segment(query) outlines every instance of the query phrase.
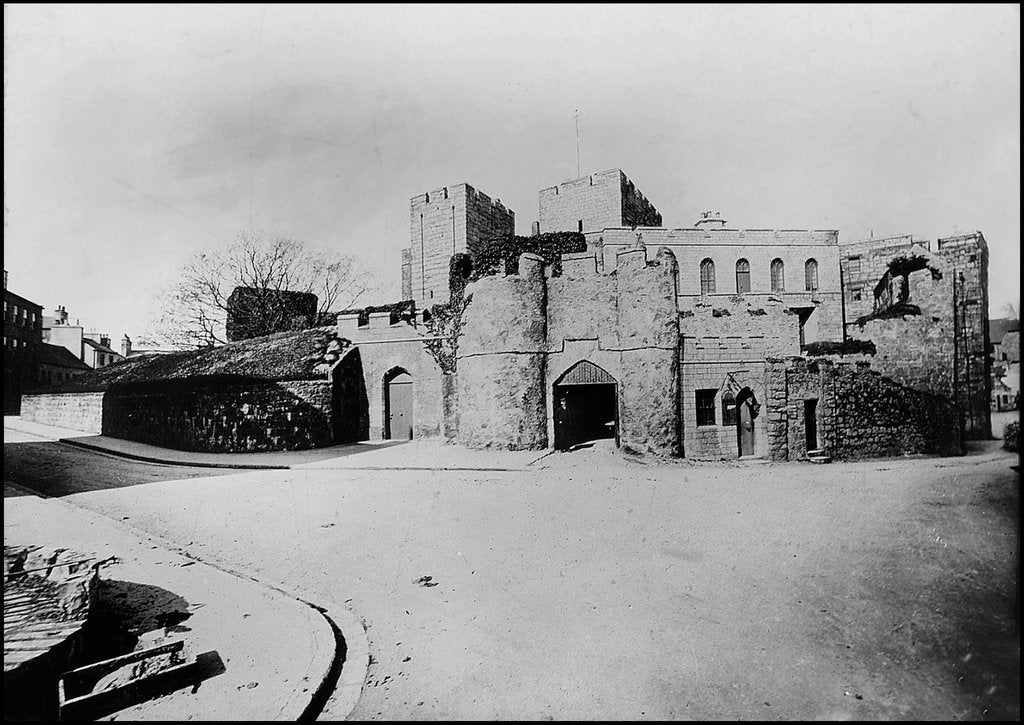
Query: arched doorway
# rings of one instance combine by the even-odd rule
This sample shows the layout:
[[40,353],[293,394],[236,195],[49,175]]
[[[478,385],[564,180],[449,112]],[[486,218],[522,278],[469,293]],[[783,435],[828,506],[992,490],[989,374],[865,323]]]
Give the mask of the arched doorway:
[[618,444],[618,424],[617,383],[614,377],[598,366],[584,359],[568,370],[553,384],[554,447],[559,450],[567,450],[574,445],[599,439],[614,438]]
[[413,436],[413,378],[404,368],[394,368],[385,375],[384,382],[384,421],[383,430],[385,439],[402,440],[411,440]]
[[760,406],[750,388],[743,388],[737,396],[736,401],[738,410],[737,425],[738,455],[743,457],[755,455],[755,423]]

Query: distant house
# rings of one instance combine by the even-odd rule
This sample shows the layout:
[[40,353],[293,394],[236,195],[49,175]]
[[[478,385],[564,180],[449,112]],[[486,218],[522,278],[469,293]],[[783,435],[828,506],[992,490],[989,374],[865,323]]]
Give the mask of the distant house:
[[998,411],[1017,409],[1019,404],[1019,321],[1014,318],[990,319],[991,357],[992,361],[991,402],[991,410]]
[[126,356],[111,348],[109,335],[93,332],[86,333],[77,319],[73,325],[70,321],[67,310],[63,305],[55,309],[55,316],[44,316],[42,328],[42,340],[50,344],[64,347],[90,368],[99,368],[124,359]]
[[12,292],[7,289],[8,272],[4,270],[4,413],[12,415],[20,414],[22,392],[35,384],[38,373],[38,363],[39,349],[42,342],[42,306]]
[[46,387],[59,384],[68,381],[73,377],[92,369],[63,346],[41,343],[39,347],[37,384],[42,387]]

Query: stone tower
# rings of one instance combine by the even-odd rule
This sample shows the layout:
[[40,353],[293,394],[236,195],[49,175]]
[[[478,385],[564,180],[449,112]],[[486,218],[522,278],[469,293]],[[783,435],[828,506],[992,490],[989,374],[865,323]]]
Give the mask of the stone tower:
[[472,253],[480,243],[493,238],[515,235],[515,216],[513,211],[504,207],[498,199],[493,199],[468,184],[462,183],[413,196],[410,205],[410,246],[402,252],[402,298],[415,300],[417,307],[427,307],[449,301],[449,260],[454,253]]

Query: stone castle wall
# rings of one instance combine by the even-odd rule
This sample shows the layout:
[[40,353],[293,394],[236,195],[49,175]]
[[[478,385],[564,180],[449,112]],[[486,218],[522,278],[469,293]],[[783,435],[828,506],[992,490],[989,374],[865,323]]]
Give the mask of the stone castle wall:
[[[909,236],[862,241],[841,246],[841,263],[845,296],[847,334],[854,338],[874,340],[875,335],[886,344],[891,343],[892,354],[879,352],[882,357],[893,357],[893,365],[880,359],[878,370],[912,385],[925,384],[927,389],[945,393],[946,377],[951,378],[967,437],[988,438],[991,434],[989,398],[991,361],[988,355],[988,249],[982,233],[974,232],[965,235],[939,239],[933,251],[928,243],[915,241]],[[857,325],[857,319],[872,313],[875,306],[874,289],[894,258],[914,254],[928,256],[943,270],[944,278],[941,292],[929,293],[922,284],[912,291],[909,302],[922,308],[922,318],[893,319],[884,324]]]
[[442,373],[425,347],[422,338],[428,334],[421,310],[413,324],[402,320],[392,324],[389,312],[371,313],[367,324],[360,327],[357,314],[339,316],[337,334],[341,337],[349,340],[358,348],[368,410],[368,437],[372,440],[382,440],[385,429],[385,378],[399,369],[411,374],[413,389],[413,433],[415,437],[437,437],[442,434],[445,417]]
[[616,379],[620,444],[638,450],[678,456],[679,441],[677,401],[678,369],[677,352],[678,340],[674,258],[665,250],[651,260],[643,248],[621,254],[614,269],[598,273],[595,254],[566,255],[560,277],[546,277],[542,257],[522,254],[519,275],[486,277],[466,287],[473,300],[468,306],[458,353],[458,388],[460,417],[456,441],[470,446],[525,449],[546,447],[553,438],[552,388],[565,372],[584,359],[602,368]]
[[[842,286],[839,273],[839,250],[836,231],[830,230],[759,230],[700,228],[627,229],[615,228],[587,235],[589,245],[609,258],[635,244],[638,232],[647,246],[667,246],[676,257],[679,269],[678,288],[681,308],[688,308],[696,298],[706,297],[721,301],[736,294],[736,263],[744,258],[749,262],[751,291],[745,294],[749,297],[776,298],[790,307],[805,310],[805,341],[841,340],[843,327]],[[706,258],[714,263],[715,293],[702,295],[700,268]],[[783,260],[784,292],[772,292],[770,264],[776,259]],[[813,259],[817,264],[817,290],[807,291],[805,281],[805,263]]]
[[799,460],[806,457],[804,418],[804,400],[817,400],[818,445],[839,461],[914,454],[961,455],[963,451],[955,406],[946,398],[906,387],[872,370],[868,363],[852,364],[794,358],[784,360],[772,359],[767,362],[765,379],[769,403],[767,426],[771,460]]
[[545,424],[546,394],[544,383],[546,340],[546,296],[543,258],[531,253],[520,256],[519,275],[485,277],[466,287],[465,294],[473,299],[466,308],[463,327],[458,346],[458,389],[459,411],[457,442],[471,447],[519,450],[541,449],[548,446],[547,428]]
[[990,403],[991,373],[991,359],[988,354],[989,338],[988,253],[987,244],[980,231],[937,240],[938,254],[949,263],[957,280],[955,321],[958,357],[957,369],[959,406],[964,413],[965,433],[968,438],[986,439],[992,436]]

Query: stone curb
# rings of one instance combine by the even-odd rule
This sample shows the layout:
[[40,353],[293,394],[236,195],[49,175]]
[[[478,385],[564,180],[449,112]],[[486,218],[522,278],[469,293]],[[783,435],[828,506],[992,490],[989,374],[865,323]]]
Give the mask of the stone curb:
[[345,719],[355,707],[369,666],[369,645],[364,623],[353,613],[343,609],[335,612],[333,618],[327,615],[327,609],[312,603],[306,595],[290,591],[282,585],[269,584],[214,557],[206,559],[193,555],[185,548],[160,535],[106,515],[42,493],[5,479],[4,484],[24,494],[38,497],[87,515],[100,517],[136,535],[156,542],[166,550],[226,574],[252,582],[311,608],[318,613],[332,634],[333,646],[330,664],[322,674],[297,721],[314,721],[333,694],[340,719]]
[[174,466],[225,469],[260,470],[286,470],[292,467],[285,465],[259,464],[233,464],[214,462],[205,463],[196,461],[163,459],[154,457],[113,450],[105,447],[87,443],[71,438],[59,438],[58,442],[84,449],[117,457],[151,463]]
[[[119,451],[69,438],[60,438],[58,442],[94,452],[136,461],[173,466],[224,469],[255,470],[302,470],[306,469],[379,471],[394,470],[423,471],[468,471],[491,472],[509,472],[525,470],[525,468],[454,466],[343,466],[332,467],[319,465],[320,462],[303,463],[291,465],[255,464],[234,464],[213,462],[207,463],[196,461],[165,459]],[[530,466],[548,455],[546,454],[526,465]]]

